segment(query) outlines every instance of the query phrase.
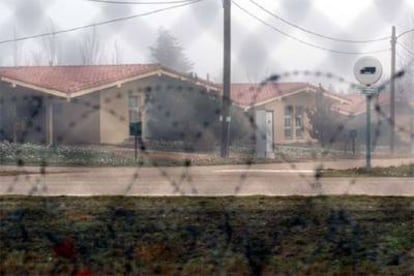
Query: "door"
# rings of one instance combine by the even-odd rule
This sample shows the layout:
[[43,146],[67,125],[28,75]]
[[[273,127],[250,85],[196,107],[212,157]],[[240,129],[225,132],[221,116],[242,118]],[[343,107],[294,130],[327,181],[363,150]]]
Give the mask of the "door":
[[270,153],[270,156],[273,152],[273,141],[274,133],[273,124],[273,111],[266,111],[266,153]]

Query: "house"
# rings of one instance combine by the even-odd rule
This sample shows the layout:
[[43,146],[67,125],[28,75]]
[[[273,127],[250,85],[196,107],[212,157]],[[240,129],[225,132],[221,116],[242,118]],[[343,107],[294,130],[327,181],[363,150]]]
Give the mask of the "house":
[[[269,145],[278,144],[286,144],[301,143],[316,142],[311,136],[310,129],[312,128],[308,116],[308,110],[315,108],[317,97],[317,92],[321,91],[321,88],[308,83],[294,82],[290,83],[268,83],[263,85],[259,84],[237,83],[231,85],[231,97],[234,104],[242,108],[247,112],[256,112],[260,110],[265,112],[264,119],[267,125],[268,139]],[[324,91],[323,96],[336,105],[347,105],[352,102],[348,99],[336,94]],[[256,125],[261,123],[256,120]]]
[[[0,140],[54,144],[119,144],[129,140],[132,134],[138,133],[144,139],[153,139],[156,135],[160,139],[181,140],[189,133],[198,139],[202,134],[211,145],[211,139],[219,137],[220,125],[219,121],[221,85],[199,78],[195,75],[177,72],[156,64],[130,64],[125,65],[53,66],[0,67]],[[244,110],[243,118],[232,118],[232,139],[236,140],[244,136],[250,139],[252,132],[249,117],[260,111],[264,114],[263,121],[267,123],[268,141],[270,145],[316,142],[311,133],[312,128],[307,111],[315,108],[318,94],[323,88],[308,83],[293,82],[289,83],[269,83],[263,84],[233,83],[231,87],[231,100],[239,115]],[[332,108],[347,121],[349,128],[364,127],[365,100],[360,94],[340,95],[324,91],[322,95],[332,103]],[[405,121],[413,117],[408,116],[412,109],[407,109],[404,116],[396,115],[402,125],[410,125]],[[384,113],[388,112],[385,95],[378,99],[383,102]],[[211,131],[210,138],[206,134],[206,130]],[[399,114],[404,109],[398,108]],[[200,122],[195,126],[194,121]]]
[[[414,137],[413,133],[414,127],[414,99],[397,91],[395,99],[395,139],[396,145],[410,145],[414,146]],[[389,91],[385,91],[373,97],[372,101],[371,110],[372,115],[371,117],[373,129],[373,144],[378,145],[389,146],[390,143],[391,123],[389,119],[390,109],[390,96]],[[349,100],[349,104],[343,105],[334,105],[333,107],[339,114],[343,115],[349,127],[359,131],[358,136],[363,144],[365,140],[366,118],[366,97],[360,93],[350,93],[342,95]]]
[[[191,74],[180,73],[163,67],[157,64],[132,64],[128,65],[55,66],[0,67],[0,140],[5,139],[18,142],[81,144],[119,144],[128,139],[133,133],[138,131],[144,138],[148,136],[147,113],[147,101],[155,94],[173,92],[182,93],[198,91],[202,94],[218,94],[220,87],[206,80],[202,80]],[[165,106],[158,106],[157,113],[168,114],[171,118],[175,111],[167,111]]]

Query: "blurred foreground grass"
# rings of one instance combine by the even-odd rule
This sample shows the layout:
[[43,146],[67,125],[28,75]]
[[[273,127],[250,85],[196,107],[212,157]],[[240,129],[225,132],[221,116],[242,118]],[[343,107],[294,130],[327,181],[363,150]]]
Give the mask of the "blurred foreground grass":
[[347,275],[354,274],[412,275],[414,271],[414,198],[390,197],[249,197],[195,198],[185,197],[163,198],[109,197],[75,198],[63,197],[44,198],[39,197],[0,197],[0,275],[36,274],[111,275],[115,274],[166,275],[222,275],[327,274]]

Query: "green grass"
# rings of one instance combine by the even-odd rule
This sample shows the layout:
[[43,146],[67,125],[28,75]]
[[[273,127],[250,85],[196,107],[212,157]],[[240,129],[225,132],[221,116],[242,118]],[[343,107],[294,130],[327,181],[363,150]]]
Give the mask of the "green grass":
[[355,168],[343,170],[339,170],[327,169],[322,172],[322,176],[329,177],[356,177],[360,176],[383,177],[414,177],[414,163],[410,163],[412,164],[398,166],[382,167],[376,167],[372,168],[368,173],[365,168]]
[[[97,146],[58,146],[48,147],[43,145],[31,144],[0,143],[0,165],[4,165],[63,166],[87,166],[91,167],[110,166],[123,166],[128,167],[145,166],[185,166],[189,164],[194,165],[216,165],[239,164],[257,164],[291,162],[295,162],[308,160],[318,160],[322,159],[327,160],[338,157],[337,153],[333,151],[328,154],[323,154],[323,149],[311,148],[278,146],[275,159],[256,158],[251,151],[245,152],[236,147],[232,147],[230,158],[222,159],[218,152],[202,153],[169,152],[159,151],[154,151],[150,148],[139,154],[138,160],[135,160],[134,151],[129,148]],[[348,155],[341,155],[342,158],[355,158]]]
[[[8,197],[0,197],[0,274],[70,274],[76,267],[87,268],[94,274],[187,275],[257,275],[261,274],[364,275],[413,275],[414,268],[414,198],[390,197],[251,197],[237,198],[231,197],[217,198],[163,197],[159,198],[107,197],[78,198],[60,197],[45,198],[37,197]],[[73,257],[67,258],[52,252],[53,243],[47,233],[72,240],[74,247]]]

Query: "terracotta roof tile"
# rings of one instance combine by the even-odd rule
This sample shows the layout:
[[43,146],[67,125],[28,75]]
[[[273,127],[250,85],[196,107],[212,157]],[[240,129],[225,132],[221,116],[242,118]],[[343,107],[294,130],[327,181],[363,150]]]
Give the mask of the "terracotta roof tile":
[[348,115],[354,114],[358,114],[365,111],[365,98],[366,97],[361,94],[354,93],[350,94],[346,94],[340,95],[343,97],[349,100],[348,101],[348,102],[340,104],[334,104],[332,108],[335,110],[345,114],[350,114]]
[[108,84],[121,80],[147,73],[162,68],[157,64],[133,64],[129,65],[102,65],[80,66],[36,66],[14,67],[0,67],[0,76],[43,88],[54,90],[69,94],[75,92]]
[[309,84],[305,83],[270,83],[263,86],[259,84],[240,83],[236,83],[231,85],[231,97],[232,101],[239,105],[244,106],[249,106],[271,99],[276,97],[285,95],[295,91],[309,87]]

